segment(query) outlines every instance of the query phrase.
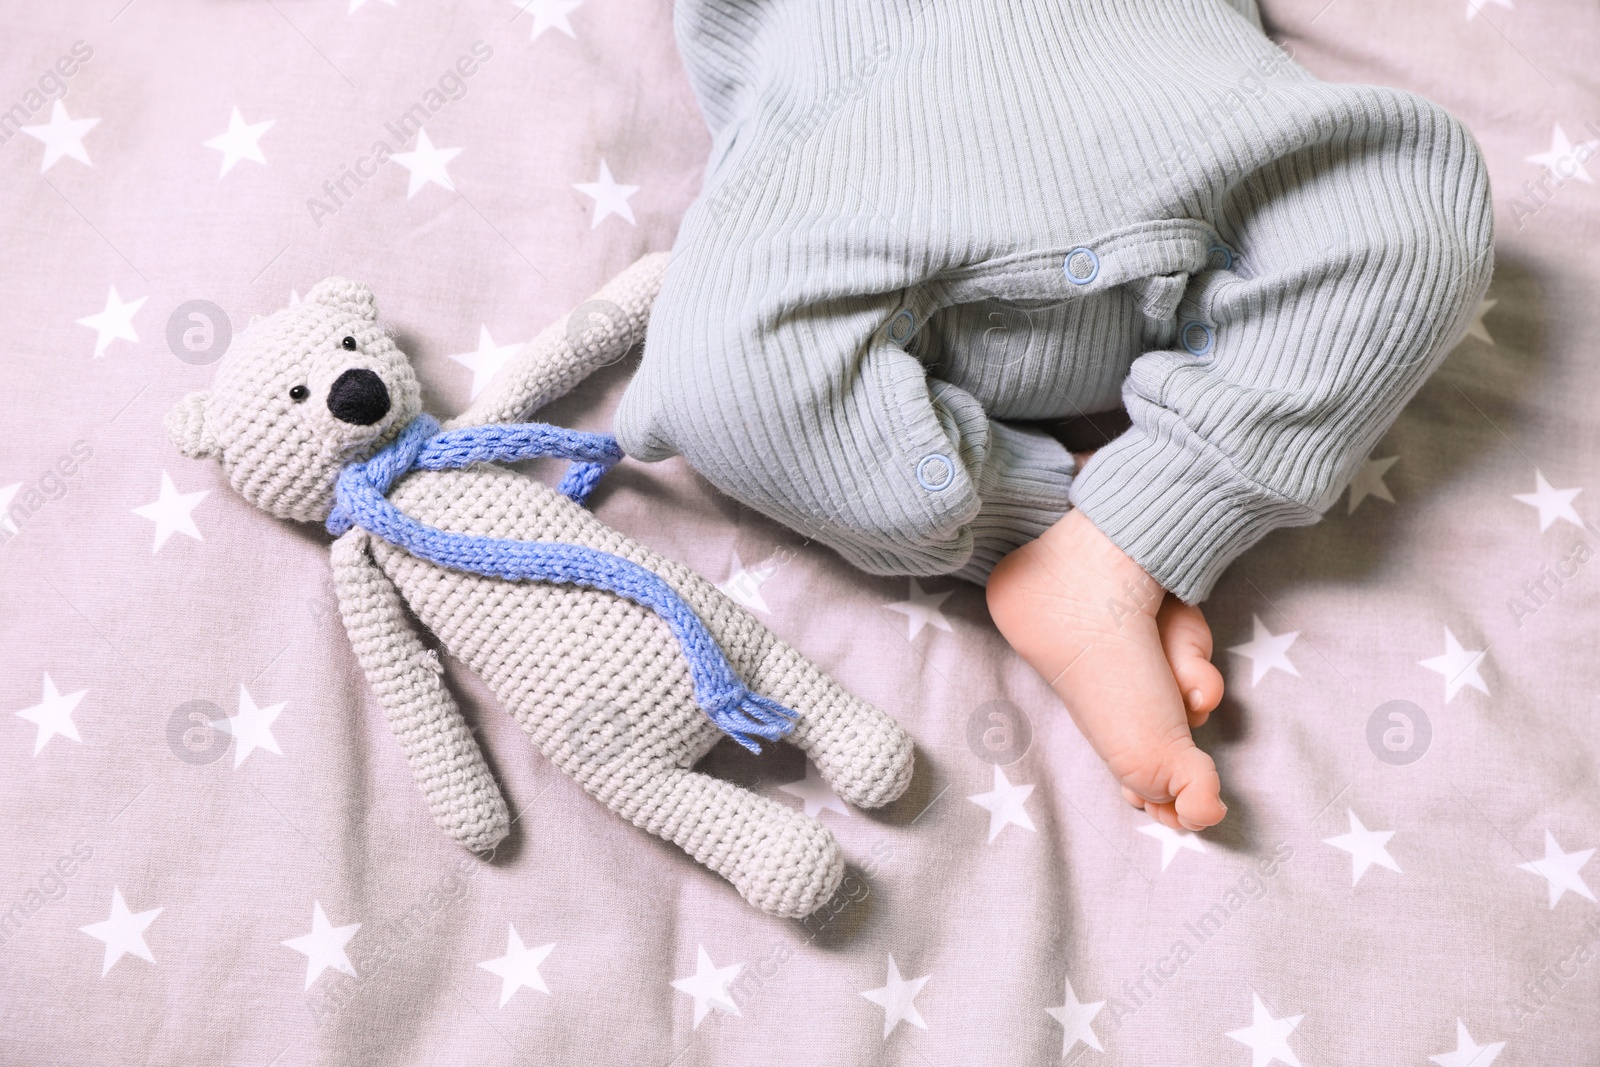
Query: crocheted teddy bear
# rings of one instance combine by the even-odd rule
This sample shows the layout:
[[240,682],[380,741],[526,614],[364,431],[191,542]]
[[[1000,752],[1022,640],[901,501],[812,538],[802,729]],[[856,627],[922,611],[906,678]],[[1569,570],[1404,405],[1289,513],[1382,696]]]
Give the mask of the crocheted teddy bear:
[[[843,876],[843,854],[826,827],[783,804],[692,769],[725,732],[757,751],[756,737],[789,740],[803,749],[842,798],[861,807],[878,807],[900,797],[912,774],[913,746],[906,732],[881,710],[854,698],[707,581],[606,526],[581,503],[600,475],[622,456],[611,438],[536,424],[505,425],[565,393],[596,368],[617,360],[640,338],[669,257],[661,252],[640,258],[564,323],[553,324],[514,357],[465,413],[442,426],[421,412],[420,387],[407,358],[380,325],[368,287],[337,277],[320,282],[300,303],[253,322],[221,360],[211,390],[187,395],[167,416],[167,430],[184,455],[217,457],[237,492],[279,518],[323,522],[340,535],[330,549],[341,613],[356,654],[439,826],[471,851],[489,851],[509,833],[508,808],[436,663],[407,619],[406,608],[490,686],[548,758],[614,812],[678,846],[729,881],[754,906],[779,916],[805,916],[829,900]],[[555,489],[497,464],[537,454],[572,457],[567,478]]]

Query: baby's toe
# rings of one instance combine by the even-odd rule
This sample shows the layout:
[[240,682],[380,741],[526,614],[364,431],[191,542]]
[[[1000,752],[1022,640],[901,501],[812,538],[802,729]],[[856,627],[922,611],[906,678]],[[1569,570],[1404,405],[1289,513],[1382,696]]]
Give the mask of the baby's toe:
[[1145,802],[1144,807],[1145,812],[1158,822],[1174,830],[1183,830],[1188,828],[1182,825],[1172,802],[1159,803],[1151,802]]
[[1169,596],[1163,604],[1157,619],[1163,650],[1181,692],[1191,728],[1201,726],[1220,702],[1224,687],[1222,675],[1210,661],[1213,646],[1210,631],[1199,608]]
[[1219,671],[1207,661],[1191,660],[1183,665],[1173,664],[1174,676],[1182,687],[1186,715],[1191,729],[1198,728],[1207,722],[1211,713],[1220,702],[1223,683]]
[[1174,799],[1172,805],[1177,821],[1182,829],[1197,831],[1219,823],[1226,814],[1227,809],[1220,796],[1220,781],[1214,762],[1208,754],[1196,747],[1190,747],[1174,757],[1169,765],[1168,788]]

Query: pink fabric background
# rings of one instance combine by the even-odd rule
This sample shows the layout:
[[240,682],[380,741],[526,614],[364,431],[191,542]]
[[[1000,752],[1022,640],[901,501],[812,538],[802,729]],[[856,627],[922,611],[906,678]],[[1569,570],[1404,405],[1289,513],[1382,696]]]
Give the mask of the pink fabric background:
[[[1201,739],[1224,771],[1229,820],[1168,862],[1041,681],[1006,653],[973,586],[930,580],[938,616],[908,611],[909,582],[866,577],[714,493],[681,463],[622,465],[595,500],[606,521],[720,582],[755,569],[767,624],[914,732],[922,763],[909,795],[884,814],[825,812],[861,886],[834,916],[799,925],[765,918],[674,849],[618,821],[542,760],[473,676],[448,669],[520,821],[494,865],[475,862],[434,829],[333,612],[324,533],[274,522],[231,494],[215,465],[180,458],[160,430],[163,411],[212,372],[173,353],[167,322],[185,301],[213,301],[238,329],[333,272],[370,282],[441,416],[466,405],[473,373],[450,356],[527,340],[644,252],[669,248],[710,148],[661,3],[472,4],[105,1],[17,8],[0,40],[0,103],[48,125],[53,102],[29,106],[27,92],[80,39],[94,52],[57,95],[71,120],[100,120],[48,170],[40,138],[0,129],[0,402],[8,415],[0,468],[0,912],[0,1063],[430,1064],[435,1063],[866,1064],[1269,1063],[1242,1040],[1256,1002],[1288,1033],[1275,1062],[1357,1065],[1580,1062],[1600,1049],[1595,846],[1600,846],[1600,670],[1593,653],[1600,531],[1587,528],[1599,491],[1600,183],[1575,176],[1533,192],[1558,124],[1581,159],[1600,151],[1600,8],[1525,0],[1278,0],[1264,10],[1269,31],[1317,76],[1412,88],[1458,113],[1488,153],[1497,203],[1497,274],[1484,315],[1379,446],[1384,492],[1338,502],[1320,526],[1274,534],[1232,568],[1207,606],[1230,696]],[[425,125],[452,183],[408,191],[408,170],[390,162],[319,225],[306,206],[480,40],[494,54]],[[1019,709],[1032,729],[1027,753],[1002,768],[1032,826],[1001,825],[971,798],[996,790],[995,769],[967,739],[997,700]],[[259,707],[280,704],[271,749],[183,735],[189,701],[238,715],[241,685]],[[1410,700],[1432,724],[1427,753],[1403,767],[1379,759],[1366,734],[1376,708]],[[806,770],[793,749],[755,760],[724,745],[711,766],[776,798]],[[336,928],[362,924],[344,947],[354,975],[326,968],[306,990],[307,957],[282,943],[308,935],[316,905]],[[603,430],[629,369],[621,364],[540,417]],[[695,1020],[695,999],[671,984],[695,973],[701,947],[719,969],[741,964],[724,1009]],[[103,972],[107,945],[82,928],[109,921],[114,890],[144,925],[142,946]],[[504,1007],[501,979],[478,965],[505,955],[511,927],[528,947],[555,946]],[[166,474],[179,494],[208,493],[159,547],[150,517]],[[274,122],[225,174],[213,147],[236,106],[247,123]],[[905,980],[928,978],[887,1037],[885,1008],[861,994],[886,987],[890,956]],[[1394,861],[1363,871],[1329,839],[1349,834],[1352,810]],[[139,307],[97,358],[94,327],[112,288]],[[1288,664],[1252,680],[1254,619],[1287,644]],[[636,193],[607,218],[577,185],[596,182],[602,166]],[[1072,1001],[1105,1002],[1091,1021],[1097,1052],[1048,1012]],[[1445,652],[1448,628],[1482,687],[1422,666]],[[1582,555],[1539,604],[1523,585]],[[1550,525],[1525,501],[1546,478]],[[1563,857],[1542,877],[1548,832]]]

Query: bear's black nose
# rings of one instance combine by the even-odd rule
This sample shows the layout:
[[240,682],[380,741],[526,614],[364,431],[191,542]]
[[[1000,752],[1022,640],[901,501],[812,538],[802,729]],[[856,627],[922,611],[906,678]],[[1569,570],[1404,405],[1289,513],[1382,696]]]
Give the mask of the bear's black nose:
[[353,368],[345,371],[334,381],[328,392],[327,405],[331,413],[341,421],[362,426],[375,424],[387,414],[390,408],[389,392],[381,378],[370,370]]

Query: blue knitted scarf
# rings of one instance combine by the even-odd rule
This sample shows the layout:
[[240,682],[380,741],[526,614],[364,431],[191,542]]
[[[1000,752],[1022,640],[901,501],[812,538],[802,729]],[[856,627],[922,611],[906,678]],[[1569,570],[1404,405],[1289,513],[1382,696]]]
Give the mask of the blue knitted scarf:
[[608,591],[654,610],[668,624],[687,657],[697,703],[721,730],[752,752],[762,751],[755,738],[777,740],[792,731],[797,713],[745,687],[698,616],[663,579],[643,566],[603,551],[572,544],[469,535],[441,530],[408,517],[385,498],[393,480],[412,469],[435,470],[454,469],[480,462],[509,462],[541,455],[573,460],[558,489],[581,505],[606,471],[622,459],[622,452],[612,436],[574,431],[538,423],[485,425],[443,432],[435,418],[422,413],[405,427],[395,441],[366,460],[345,465],[336,482],[336,504],[325,524],[336,537],[356,525],[416,556],[443,567],[508,580],[532,580],[584,586]]

